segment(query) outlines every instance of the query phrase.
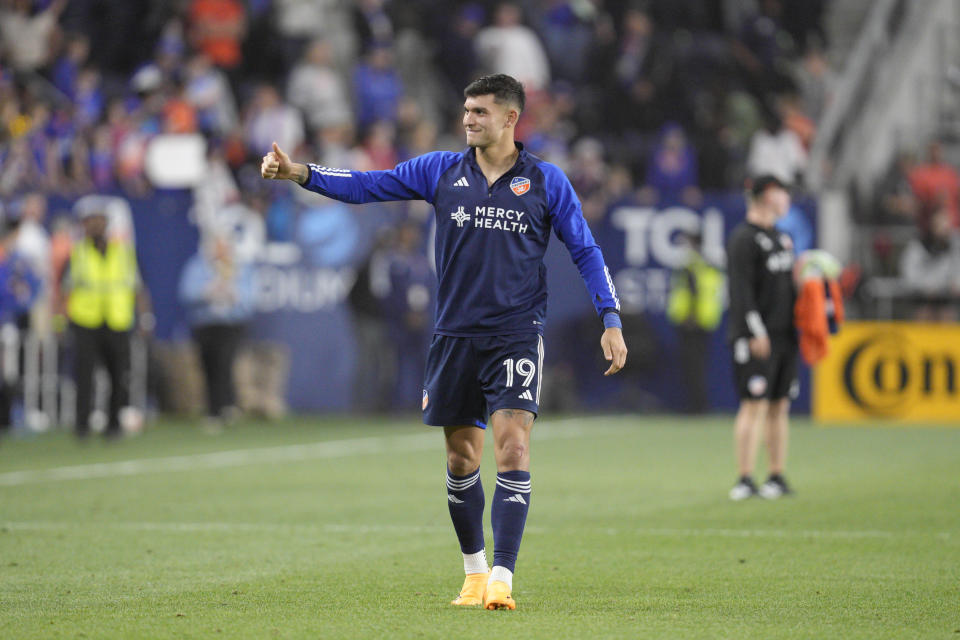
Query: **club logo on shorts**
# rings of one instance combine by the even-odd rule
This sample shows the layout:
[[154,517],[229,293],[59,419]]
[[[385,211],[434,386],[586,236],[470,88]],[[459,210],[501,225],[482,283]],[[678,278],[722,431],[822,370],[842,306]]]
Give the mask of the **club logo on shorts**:
[[429,398],[428,393],[426,389],[423,390],[422,401],[422,410],[424,410],[425,411],[429,403]]
[[513,178],[510,183],[511,190],[518,196],[524,195],[530,188],[531,184],[529,178],[517,176]]
[[748,381],[747,387],[750,394],[755,397],[760,397],[764,395],[767,389],[767,381],[765,377],[758,375],[753,375]]
[[791,400],[796,400],[799,396],[800,389],[800,385],[799,380],[795,379],[791,382],[788,394]]

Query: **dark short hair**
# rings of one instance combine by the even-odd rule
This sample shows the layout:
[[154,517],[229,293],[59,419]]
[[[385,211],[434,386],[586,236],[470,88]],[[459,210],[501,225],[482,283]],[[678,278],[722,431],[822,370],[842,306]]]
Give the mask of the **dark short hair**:
[[789,191],[789,186],[775,175],[771,174],[764,174],[753,177],[748,186],[748,192],[753,199],[758,199],[769,187],[777,187]]
[[525,93],[523,85],[513,77],[505,74],[494,74],[481,77],[469,84],[464,90],[464,97],[475,97],[493,94],[495,102],[513,104],[522,112],[525,107]]

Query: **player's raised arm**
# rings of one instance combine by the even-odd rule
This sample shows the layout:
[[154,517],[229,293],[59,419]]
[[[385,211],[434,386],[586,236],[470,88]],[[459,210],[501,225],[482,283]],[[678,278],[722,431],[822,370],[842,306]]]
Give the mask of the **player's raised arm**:
[[457,160],[457,154],[445,152],[432,152],[405,161],[388,171],[359,171],[293,162],[286,153],[274,142],[272,148],[262,159],[261,174],[264,179],[286,179],[293,180],[306,189],[339,201],[355,204],[383,201],[412,200],[423,200],[432,203],[439,177],[446,169]]

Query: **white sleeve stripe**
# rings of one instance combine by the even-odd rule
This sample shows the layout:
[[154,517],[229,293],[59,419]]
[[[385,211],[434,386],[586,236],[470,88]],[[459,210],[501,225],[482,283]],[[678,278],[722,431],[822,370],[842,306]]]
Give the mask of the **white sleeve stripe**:
[[749,311],[746,315],[745,319],[748,328],[755,337],[763,337],[767,335],[767,331],[759,313],[756,311]]
[[351,170],[325,167],[313,164],[309,164],[310,169],[315,172],[323,175],[347,177],[351,175]]
[[604,264],[604,271],[608,287],[609,292],[615,303],[615,307],[617,311],[620,311],[620,307],[621,308],[619,299],[616,293],[615,285],[614,285],[612,277],[607,266]]

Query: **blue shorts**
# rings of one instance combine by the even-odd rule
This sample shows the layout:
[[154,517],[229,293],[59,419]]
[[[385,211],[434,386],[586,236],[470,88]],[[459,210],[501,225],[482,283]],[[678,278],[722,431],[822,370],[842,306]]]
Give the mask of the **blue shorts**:
[[534,334],[474,337],[452,337],[436,334],[432,339],[426,365],[423,394],[423,423],[434,426],[449,426],[472,425],[485,428],[488,415],[499,409],[522,409],[537,414],[540,392],[544,350],[542,336]]

